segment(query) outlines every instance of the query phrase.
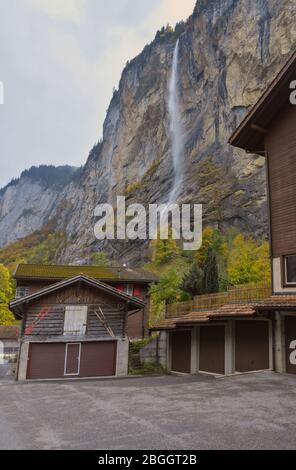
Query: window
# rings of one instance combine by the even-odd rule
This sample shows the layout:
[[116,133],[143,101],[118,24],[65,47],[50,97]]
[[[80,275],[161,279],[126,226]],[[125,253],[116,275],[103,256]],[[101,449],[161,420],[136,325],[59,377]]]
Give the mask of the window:
[[286,284],[296,284],[296,255],[287,255],[289,256],[285,256],[285,278]]
[[125,287],[125,293],[128,295],[132,296],[133,294],[133,284],[126,284]]
[[29,287],[25,286],[18,286],[16,290],[16,298],[24,297],[28,295],[29,293]]

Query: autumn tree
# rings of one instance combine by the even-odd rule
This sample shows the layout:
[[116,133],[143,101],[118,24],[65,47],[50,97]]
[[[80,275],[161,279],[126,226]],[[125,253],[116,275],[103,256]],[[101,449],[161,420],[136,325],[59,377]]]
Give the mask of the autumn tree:
[[157,240],[154,240],[150,243],[154,253],[153,257],[156,264],[164,264],[170,261],[180,254],[180,248],[176,239],[174,239],[172,233],[171,227],[168,232],[168,239],[160,239],[159,232]]
[[257,243],[253,238],[248,238],[241,234],[239,234],[234,239],[228,255],[227,271],[230,282],[235,285],[251,283],[260,283],[265,282],[270,279],[269,243],[265,241],[262,243]]
[[196,253],[196,260],[198,264],[201,268],[204,268],[204,264],[207,256],[208,250],[211,247],[217,256],[224,258],[227,252],[227,246],[226,237],[218,229],[214,229],[208,226],[209,227],[205,227],[202,233],[202,244],[200,248]]
[[12,298],[13,292],[10,274],[7,268],[2,264],[0,264],[0,325],[9,325],[14,323],[14,316],[10,311],[8,307],[8,303]]

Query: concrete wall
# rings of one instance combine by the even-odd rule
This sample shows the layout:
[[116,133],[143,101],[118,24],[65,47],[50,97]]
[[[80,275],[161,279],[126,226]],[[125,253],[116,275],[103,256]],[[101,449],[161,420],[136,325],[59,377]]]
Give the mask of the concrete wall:
[[166,370],[167,366],[167,332],[162,331],[154,340],[145,346],[140,350],[140,359],[142,363],[153,361],[158,361]]
[[274,333],[275,343],[274,347],[275,353],[275,371],[280,373],[284,373],[287,371],[286,360],[286,347],[288,346],[286,343],[285,318],[291,316],[296,318],[296,312],[290,311],[279,311],[275,313],[275,335]]
[[20,346],[17,368],[17,375],[16,379],[19,380],[24,380],[26,379],[27,369],[28,360],[29,348],[29,342],[22,342]]
[[285,293],[289,292],[292,293],[296,293],[296,288],[294,287],[282,287],[282,277],[281,260],[279,256],[278,258],[274,258],[272,262],[273,268],[273,274],[272,272],[273,278],[273,289],[274,293]]
[[117,359],[116,372],[116,376],[126,376],[128,373],[128,362],[129,342],[127,338],[122,340],[118,340],[117,345]]

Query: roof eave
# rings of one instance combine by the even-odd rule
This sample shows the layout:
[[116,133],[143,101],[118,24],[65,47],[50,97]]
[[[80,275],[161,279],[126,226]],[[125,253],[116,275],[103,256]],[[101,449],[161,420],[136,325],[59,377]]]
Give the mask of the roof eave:
[[72,278],[66,279],[50,286],[40,290],[27,296],[11,301],[9,305],[10,309],[13,311],[18,308],[18,307],[35,300],[47,294],[54,292],[59,289],[67,286],[73,283],[81,281],[98,288],[104,290],[114,296],[117,297],[128,304],[134,305],[138,308],[144,308],[145,302],[137,298],[129,296],[105,284],[100,281],[80,275]]
[[[292,79],[295,79],[296,55],[296,51],[290,55],[289,59],[256,103],[247,114],[240,124],[230,137],[228,143],[233,146],[243,149],[249,152],[265,155],[264,141],[268,126],[271,121],[288,101],[290,90],[288,85]],[[264,122],[264,112],[268,120]]]
[[[120,278],[112,278],[96,277],[93,279],[99,280],[103,282],[132,283],[144,284],[156,282],[159,282],[159,279],[142,279],[132,278],[128,279]],[[68,277],[64,276],[60,277],[56,277],[36,276],[27,276],[17,275],[19,276],[14,275],[13,277],[15,280],[34,281],[60,281],[68,279]]]

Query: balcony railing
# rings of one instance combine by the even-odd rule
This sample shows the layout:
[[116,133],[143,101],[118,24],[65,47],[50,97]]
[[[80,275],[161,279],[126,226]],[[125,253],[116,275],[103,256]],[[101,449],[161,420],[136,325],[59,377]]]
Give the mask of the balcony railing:
[[246,285],[232,288],[225,292],[195,296],[193,300],[166,305],[166,318],[175,318],[189,313],[192,311],[201,309],[212,309],[220,307],[225,304],[239,302],[248,302],[260,300],[271,295],[272,293],[270,285]]

